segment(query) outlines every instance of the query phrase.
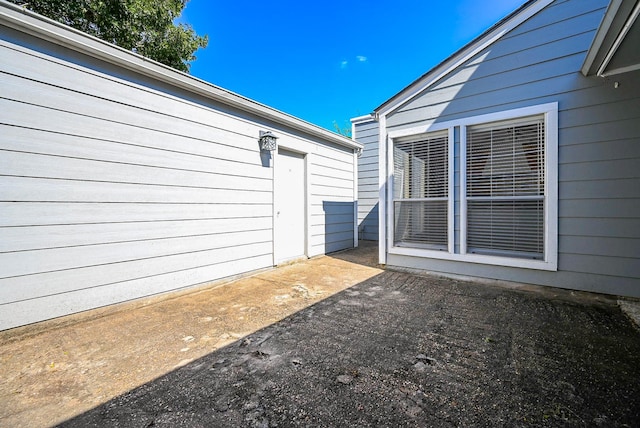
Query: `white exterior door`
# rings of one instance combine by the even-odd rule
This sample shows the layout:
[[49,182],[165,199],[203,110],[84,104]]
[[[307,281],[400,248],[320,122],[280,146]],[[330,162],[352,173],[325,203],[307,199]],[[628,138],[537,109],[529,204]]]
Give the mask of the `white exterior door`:
[[274,247],[276,264],[305,256],[306,228],[306,187],[305,160],[304,155],[278,148],[274,166],[275,170],[274,208],[275,222],[275,242]]

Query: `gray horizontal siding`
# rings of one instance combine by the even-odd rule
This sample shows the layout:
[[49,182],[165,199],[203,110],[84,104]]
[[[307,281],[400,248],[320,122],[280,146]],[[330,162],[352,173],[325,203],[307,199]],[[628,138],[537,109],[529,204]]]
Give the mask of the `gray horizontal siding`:
[[[424,93],[399,108],[386,119],[389,130],[393,130],[551,102],[559,103],[559,201],[558,272],[546,272],[389,255],[390,265],[420,267],[430,270],[635,296],[640,296],[640,237],[636,231],[640,224],[640,125],[640,72],[634,72],[606,79],[582,77],[579,70],[607,5],[605,0],[569,0],[555,2],[501,38],[432,86]],[[459,229],[459,216],[456,212],[456,237]],[[456,145],[456,172],[460,168]],[[619,89],[613,87],[613,80],[619,81]],[[460,189],[456,183],[456,196]]]
[[[581,269],[573,270],[565,268],[556,272],[543,272],[526,269],[522,269],[430,259],[394,255],[389,253],[386,264],[391,267],[400,267],[416,269],[437,273],[458,275],[534,284],[602,293],[636,296],[638,281],[637,277],[622,275],[618,275],[616,269],[621,269],[630,273],[636,272],[637,259],[621,260],[617,258],[606,258],[589,256],[587,259],[598,262],[593,269]],[[561,255],[559,262],[570,266],[576,264],[576,256],[570,255]],[[578,264],[583,265],[585,257],[579,257]],[[602,267],[604,271],[597,273],[598,267]],[[612,262],[611,268],[606,266],[608,261]],[[603,284],[607,286],[603,291]]]
[[534,17],[541,24],[526,31],[516,29],[507,34],[473,59],[430,88],[427,96],[418,97],[401,108],[387,119],[388,128],[433,120],[443,121],[512,108],[503,106],[516,104],[531,99],[541,98],[545,95],[556,95],[600,84],[590,79],[582,79],[578,76],[584,57],[603,14],[607,1],[588,1],[578,3],[574,1],[563,3],[554,3]]
[[[273,265],[273,170],[263,164],[256,137],[267,125],[280,137],[279,142],[300,152],[314,154],[308,157],[311,256],[353,246],[354,214],[354,165],[352,151],[312,139],[294,130],[257,122],[251,117],[116,67],[0,26],[0,188],[0,330],[102,306],[201,284]],[[326,214],[324,207],[336,203],[340,206]]]
[[358,160],[358,221],[359,235],[360,239],[369,240],[378,240],[378,221],[379,179],[378,150],[379,144],[378,140],[379,132],[378,122],[373,120],[355,124],[355,140],[364,145],[364,149],[362,154]]

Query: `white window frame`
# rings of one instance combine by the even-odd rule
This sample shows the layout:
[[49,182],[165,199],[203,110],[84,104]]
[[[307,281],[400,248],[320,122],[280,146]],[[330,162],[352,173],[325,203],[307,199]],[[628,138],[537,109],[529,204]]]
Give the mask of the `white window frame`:
[[[558,235],[558,103],[544,104],[482,115],[426,126],[388,132],[387,173],[388,186],[387,199],[387,220],[388,252],[390,254],[511,267],[553,271],[557,271]],[[467,228],[466,172],[466,128],[474,125],[544,114],[545,126],[545,173],[544,196],[544,258],[540,260],[527,259],[496,255],[469,254],[466,250]],[[449,128],[449,252],[407,247],[394,247],[393,208],[393,140],[403,137],[414,136],[440,130]],[[460,137],[459,205],[460,213],[460,251],[455,254],[454,229],[454,130],[459,127]]]
[[[424,254],[433,254],[433,256],[445,254],[452,254],[454,251],[454,190],[454,128],[441,125],[433,125],[431,126],[411,129],[389,133],[389,142],[388,187],[388,198],[387,202],[388,210],[388,219],[387,228],[389,240],[388,241],[392,249],[400,252],[417,250]],[[394,223],[395,212],[393,191],[394,187],[394,164],[393,159],[394,141],[400,138],[409,137],[417,139],[442,130],[447,130],[447,166],[448,170],[447,175],[448,184],[447,191],[447,251],[423,248],[420,249],[411,247],[398,247],[394,246],[395,240],[394,234],[395,230]]]

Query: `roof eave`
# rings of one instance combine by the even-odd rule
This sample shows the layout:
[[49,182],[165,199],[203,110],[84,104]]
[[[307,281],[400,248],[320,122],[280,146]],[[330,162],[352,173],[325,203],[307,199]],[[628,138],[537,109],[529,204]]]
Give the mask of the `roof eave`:
[[594,76],[605,77],[611,74],[616,74],[628,71],[639,69],[640,65],[636,64],[635,66],[619,70],[607,70],[608,63],[616,53],[617,49],[624,38],[626,33],[635,22],[640,11],[640,3],[636,0],[611,0],[603,18],[598,28],[585,58],[581,71],[584,76]]

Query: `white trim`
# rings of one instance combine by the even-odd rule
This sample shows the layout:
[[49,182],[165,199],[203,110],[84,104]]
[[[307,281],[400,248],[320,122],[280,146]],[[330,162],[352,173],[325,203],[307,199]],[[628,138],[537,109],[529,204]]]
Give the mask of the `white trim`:
[[624,67],[609,70],[603,73],[600,77],[608,77],[626,73],[633,71],[639,70],[640,68],[640,64],[633,64],[635,65],[631,65]]
[[[312,209],[311,205],[312,199],[312,187],[311,166],[313,163],[311,162],[312,154],[307,152],[298,152],[304,155],[303,161],[305,180],[305,245],[304,245],[306,257],[310,257],[312,253],[311,243],[312,237],[311,229],[312,221],[311,213]],[[326,225],[326,218],[325,223]]]
[[466,146],[467,132],[467,126],[460,126],[460,165],[459,169],[460,179],[460,189],[459,193],[460,201],[460,255],[467,255],[467,224],[466,220],[467,216],[467,205],[466,190],[467,186],[466,179],[466,166],[467,150]]
[[[450,124],[453,122],[436,123],[432,123],[425,125],[397,130],[388,132],[388,144],[393,145],[393,140],[405,137],[417,137],[420,135],[441,131],[445,129],[448,130],[448,178],[449,182],[448,191],[448,245],[448,252],[453,254],[455,247],[455,164],[454,150],[455,144],[455,132],[454,127]],[[393,152],[389,156],[389,167],[391,180],[393,176]],[[394,238],[392,235],[389,240],[389,247],[393,247]],[[389,224],[390,234],[393,235],[393,224]],[[393,208],[391,205],[388,212],[393,214]],[[390,204],[393,205],[392,195],[390,195]]]
[[[395,230],[394,217],[395,213],[393,189],[394,189],[394,157],[393,152],[394,140],[406,137],[414,137],[418,138],[426,134],[447,130],[447,160],[448,172],[447,176],[448,182],[447,193],[447,249],[446,253],[454,253],[455,247],[455,193],[454,179],[455,177],[454,151],[455,137],[455,132],[453,127],[443,126],[445,124],[433,124],[425,128],[424,126],[390,132],[388,135],[388,163],[387,168],[389,172],[388,187],[389,191],[387,193],[389,218],[387,223],[388,231],[388,244],[391,254],[393,249],[407,247],[395,247]],[[421,201],[445,199],[446,198],[412,198],[411,201]],[[436,253],[443,253],[443,251],[432,251]]]
[[278,251],[277,245],[278,237],[278,233],[279,229],[277,219],[277,211],[276,203],[277,199],[276,195],[277,191],[276,180],[276,168],[278,168],[278,162],[277,160],[280,147],[279,144],[272,153],[271,166],[272,164],[272,185],[273,203],[272,207],[273,229],[273,266],[277,266],[280,261]]
[[548,103],[525,107],[502,111],[465,118],[452,121],[445,123],[449,126],[469,126],[491,122],[513,119],[520,117],[530,116],[555,112],[557,117],[558,105],[557,101],[556,102]]
[[413,83],[398,94],[399,98],[385,107],[384,103],[376,112],[379,116],[385,116],[396,109],[419,95],[427,89],[434,83],[440,80],[499,39],[505,34],[514,29],[539,12],[550,4],[556,0],[538,0],[494,29],[484,36],[472,42],[442,64],[437,66],[417,81]]
[[[628,32],[640,14],[640,4],[633,5],[635,0],[611,0],[587,53],[585,60],[581,68],[581,72],[585,76],[595,75],[601,77],[606,77],[629,72],[640,69],[640,64],[631,65],[610,70],[606,70],[606,68]],[[607,36],[614,35],[614,31],[618,31],[614,42],[608,49],[604,49],[603,45]],[[599,65],[596,61],[597,57],[602,56],[604,53],[604,58]],[[616,29],[624,19],[624,23],[620,29]],[[627,10],[629,16],[626,16],[625,10]]]
[[404,137],[412,137],[430,133],[440,131],[451,128],[451,122],[433,123],[433,122],[426,125],[390,131],[388,135],[390,139],[398,139]]
[[272,223],[272,266],[277,266],[276,251],[276,231],[277,227],[276,223],[276,202],[275,169],[277,153],[277,146],[276,150],[270,154],[271,158],[269,167],[271,171],[272,199],[271,197],[272,205],[272,217],[271,215]]
[[[635,5],[635,6],[629,17],[625,23],[623,27],[618,34],[613,44],[607,53],[596,73],[598,76],[605,77],[610,74],[613,74],[614,70],[611,72],[605,72],[606,67],[607,67],[630,29],[640,13],[640,2]],[[636,68],[640,67],[640,66],[636,65]],[[627,68],[634,66],[624,67]]]
[[545,241],[545,261],[551,270],[557,270],[558,264],[558,169],[558,150],[559,146],[558,133],[558,103],[554,103],[550,105],[546,104],[549,108],[545,114],[545,127],[546,135],[545,156],[546,160],[545,195],[546,199],[545,208],[545,224],[546,228]]
[[552,109],[557,109],[558,103],[555,102],[525,107],[485,114],[447,121],[392,131],[388,132],[389,138],[394,139],[428,133],[459,126],[469,126],[471,125],[498,121],[513,118],[543,114]]
[[354,248],[357,248],[359,244],[358,217],[358,155],[356,151],[354,151],[353,156],[353,165],[354,169],[353,174],[353,204],[354,212],[353,210],[354,232],[353,238],[354,242]]
[[489,256],[473,254],[451,254],[444,251],[437,251],[414,248],[398,247],[394,247],[389,250],[389,254],[426,258],[436,259],[456,262],[475,263],[480,264],[522,268],[551,271],[557,271],[556,266],[544,261],[522,259],[497,256]]
[[584,76],[588,76],[600,49],[615,18],[617,12],[624,0],[611,0],[603,18],[600,24],[588,51],[581,69],[581,71]]
[[394,211],[392,195],[393,197],[394,177],[393,152],[393,147],[392,140],[387,135],[385,139],[385,160],[387,164],[385,169],[386,173],[385,179],[387,184],[385,196],[386,198],[386,211],[387,215],[386,224],[386,247],[391,249],[394,245],[394,219],[393,215]]
[[[461,129],[460,152],[460,255],[478,263],[488,263],[482,260],[498,259],[500,263],[489,263],[510,266],[557,271],[557,167],[557,125],[558,103],[556,102],[470,117],[459,122]],[[467,253],[467,202],[466,189],[467,127],[474,125],[535,115],[545,114],[545,214],[544,260],[540,261],[494,256],[483,256]]]
[[455,250],[455,211],[455,188],[454,184],[455,174],[454,168],[455,148],[454,140],[455,136],[454,128],[450,127],[448,131],[448,202],[447,206],[448,212],[448,251],[451,255]]
[[386,236],[386,202],[386,187],[387,179],[386,172],[387,168],[386,161],[386,153],[385,148],[387,144],[386,129],[386,117],[379,117],[379,123],[378,146],[378,162],[379,184],[378,221],[378,258],[380,264],[386,264],[387,245]]
[[387,245],[390,250],[395,247],[395,216],[394,195],[395,179],[394,175],[395,173],[394,156],[393,152],[394,146],[394,141],[391,137],[387,136],[386,149],[387,147],[387,154],[386,158],[387,162],[386,170],[388,175],[387,182],[386,202],[387,206]]
[[0,0],[0,23],[9,27],[84,54],[107,62],[195,94],[201,95],[217,102],[245,111],[274,122],[339,145],[353,149],[362,148],[362,145],[345,137],[260,103],[154,61],[37,14],[4,0]]
[[[449,231],[450,235],[449,252],[393,246],[393,212],[391,192],[387,192],[387,225],[389,238],[388,245],[388,253],[393,254],[465,262],[553,271],[557,271],[558,207],[558,103],[554,102],[475,116],[436,124],[432,124],[389,132],[387,144],[388,155],[386,165],[388,173],[388,185],[392,190],[393,164],[393,140],[400,138],[448,129],[450,141],[449,155],[450,175],[450,217]],[[545,260],[533,260],[496,256],[468,254],[466,240],[467,235],[466,154],[467,126],[536,115],[545,115],[545,198]],[[460,130],[460,165],[459,169],[460,193],[458,202],[460,209],[460,252],[455,254],[454,227],[454,205],[455,201],[454,188],[454,131],[457,126]]]
[[[374,122],[375,120],[374,116],[371,115],[371,114],[367,114],[369,115],[365,115],[356,117],[349,119],[352,124],[352,126],[358,124],[370,122]],[[354,134],[355,133],[352,133],[352,138]]]

